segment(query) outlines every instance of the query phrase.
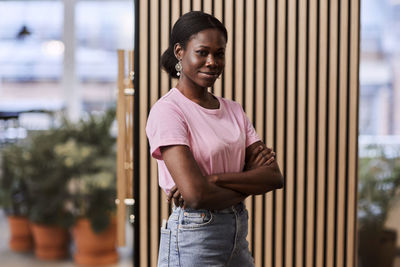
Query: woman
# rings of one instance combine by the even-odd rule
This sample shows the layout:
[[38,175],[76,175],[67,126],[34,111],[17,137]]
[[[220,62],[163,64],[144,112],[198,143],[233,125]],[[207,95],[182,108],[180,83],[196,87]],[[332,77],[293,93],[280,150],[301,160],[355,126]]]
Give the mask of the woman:
[[174,202],[173,212],[167,222],[162,225],[158,266],[254,266],[254,261],[250,253],[246,239],[248,228],[248,213],[242,201],[248,196],[265,193],[283,186],[283,179],[275,159],[275,153],[263,144],[239,104],[223,98],[212,95],[208,90],[223,71],[225,63],[225,50],[228,37],[226,29],[221,22],[211,15],[196,11],[188,13],[179,18],[172,29],[170,47],[162,54],[161,65],[172,77],[179,78],[178,84],[154,104],[150,112],[146,128],[152,156],[157,159],[159,172],[159,184]]

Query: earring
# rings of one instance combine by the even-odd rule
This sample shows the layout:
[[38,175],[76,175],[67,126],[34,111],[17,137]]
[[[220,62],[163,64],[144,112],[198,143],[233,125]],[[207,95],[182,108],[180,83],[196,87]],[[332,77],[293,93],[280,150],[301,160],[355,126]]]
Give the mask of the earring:
[[181,61],[177,61],[179,62],[175,65],[175,68],[177,72],[177,76],[179,77],[181,75],[182,67]]

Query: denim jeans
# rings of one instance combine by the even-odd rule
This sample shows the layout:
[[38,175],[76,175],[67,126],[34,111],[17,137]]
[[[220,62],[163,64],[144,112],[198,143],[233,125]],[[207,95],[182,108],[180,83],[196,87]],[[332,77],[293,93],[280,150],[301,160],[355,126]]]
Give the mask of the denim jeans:
[[236,205],[219,211],[205,210],[183,209],[179,207],[174,207],[166,225],[161,228],[161,234],[158,265],[160,267],[170,266],[173,267],[177,266],[182,267],[227,266],[232,267],[239,266],[243,267],[254,266],[254,260],[251,256],[246,238],[248,231],[248,213],[243,202]]

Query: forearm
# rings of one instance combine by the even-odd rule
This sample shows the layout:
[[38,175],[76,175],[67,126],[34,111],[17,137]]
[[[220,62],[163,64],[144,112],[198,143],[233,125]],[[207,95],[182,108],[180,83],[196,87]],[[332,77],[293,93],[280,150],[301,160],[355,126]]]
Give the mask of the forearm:
[[199,200],[196,204],[196,209],[214,209],[216,210],[223,209],[236,204],[244,200],[247,196],[247,195],[229,188],[224,188],[216,185],[212,183],[208,183],[204,187],[203,191]]
[[244,199],[247,195],[232,189],[220,187],[210,182],[207,176],[203,176],[191,152],[187,146],[173,146],[171,147],[165,147],[161,150],[164,161],[180,193],[184,200],[184,204],[195,209],[205,208],[210,209],[222,209],[236,204]]
[[283,187],[283,178],[279,169],[278,165],[275,163],[269,166],[264,166],[254,169],[242,172],[234,173],[229,173],[219,174],[212,178],[211,179],[216,185],[222,187],[240,192],[244,194],[250,195],[254,195],[266,193],[273,190],[278,189]]

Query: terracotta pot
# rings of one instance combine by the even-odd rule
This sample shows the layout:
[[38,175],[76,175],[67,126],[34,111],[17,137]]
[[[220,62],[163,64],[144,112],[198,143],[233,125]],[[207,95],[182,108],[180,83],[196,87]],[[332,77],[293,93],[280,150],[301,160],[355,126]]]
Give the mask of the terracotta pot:
[[110,225],[107,229],[100,233],[96,233],[92,230],[89,219],[79,219],[73,229],[73,237],[75,241],[76,247],[76,252],[74,256],[75,262],[82,265],[90,265],[95,266],[116,263],[118,260],[118,254],[116,250],[116,221],[114,218],[111,222]]
[[10,232],[10,238],[9,245],[11,250],[19,252],[27,252],[33,250],[33,240],[31,231],[29,221],[27,217],[17,216],[8,216],[8,220]]
[[32,230],[34,239],[35,247],[35,254],[37,258],[45,260],[53,260],[66,258],[68,256],[69,236],[68,230],[60,227],[55,226],[51,226],[36,224],[32,224]]

